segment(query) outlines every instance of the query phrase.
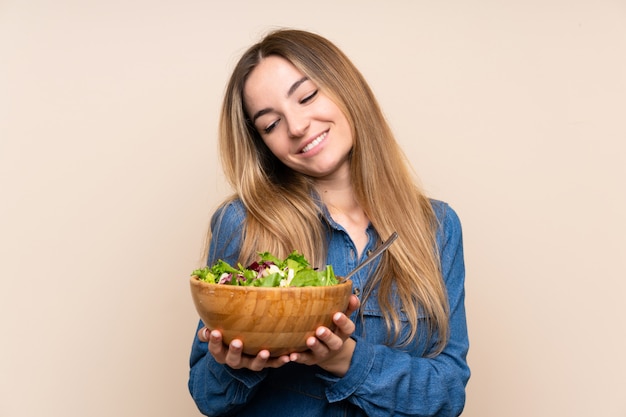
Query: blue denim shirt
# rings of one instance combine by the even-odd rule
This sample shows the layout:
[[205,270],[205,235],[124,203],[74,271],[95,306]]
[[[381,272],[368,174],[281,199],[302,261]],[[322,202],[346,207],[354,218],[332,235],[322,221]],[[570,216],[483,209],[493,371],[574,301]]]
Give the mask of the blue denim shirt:
[[[357,326],[353,337],[357,345],[348,371],[341,379],[315,366],[290,363],[277,369],[267,369],[257,372],[244,369],[236,370],[216,362],[208,351],[208,345],[195,338],[191,350],[189,387],[191,395],[202,413],[209,416],[325,416],[458,416],[465,404],[465,389],[470,373],[466,360],[469,345],[464,304],[464,264],[461,225],[456,213],[445,203],[433,199],[432,203],[440,223],[437,238],[441,259],[441,264],[450,306],[450,338],[443,352],[432,358],[425,357],[431,347],[425,345],[423,337],[419,337],[409,346],[402,348],[386,346],[387,330],[374,292],[363,307],[364,313],[362,317],[355,312],[351,318]],[[233,264],[237,261],[246,213],[242,203],[237,200],[217,210],[211,221],[213,236],[209,249],[208,264],[221,259]],[[332,264],[337,275],[345,275],[362,260],[357,258],[355,246],[346,231],[325,212],[330,227],[327,264]],[[353,289],[357,295],[365,285],[368,275],[377,265],[374,261],[371,269],[365,268],[353,277]],[[370,226],[367,231],[370,240],[361,258],[376,246],[378,239],[376,231]]]

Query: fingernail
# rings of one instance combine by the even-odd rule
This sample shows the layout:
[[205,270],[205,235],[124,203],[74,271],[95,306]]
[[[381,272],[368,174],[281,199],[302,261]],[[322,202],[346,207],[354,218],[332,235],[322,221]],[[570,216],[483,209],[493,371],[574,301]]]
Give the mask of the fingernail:
[[339,312],[335,314],[333,318],[335,322],[336,321],[337,321],[341,319],[342,315],[343,314]]
[[316,334],[319,338],[320,337],[324,336],[325,332],[325,329],[323,328],[319,328],[316,330]]

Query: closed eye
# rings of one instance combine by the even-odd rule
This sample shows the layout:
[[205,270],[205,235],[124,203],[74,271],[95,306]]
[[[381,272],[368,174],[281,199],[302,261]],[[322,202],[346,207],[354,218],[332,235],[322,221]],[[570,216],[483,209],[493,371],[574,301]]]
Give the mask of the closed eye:
[[275,121],[268,126],[263,129],[263,132],[266,134],[272,133],[270,132],[277,126],[280,121],[280,119],[279,119]]
[[317,89],[310,94],[303,98],[300,102],[300,104],[305,104],[313,99],[317,95],[318,91]]
[[[312,92],[299,101],[300,104],[306,104],[314,99],[317,95],[319,90],[318,91],[317,89]],[[266,127],[262,129],[263,134],[268,134],[272,132],[277,126],[281,120],[282,119],[277,119],[277,120],[273,122],[269,125]],[[256,118],[257,118],[264,114],[264,112],[261,112],[257,113]]]

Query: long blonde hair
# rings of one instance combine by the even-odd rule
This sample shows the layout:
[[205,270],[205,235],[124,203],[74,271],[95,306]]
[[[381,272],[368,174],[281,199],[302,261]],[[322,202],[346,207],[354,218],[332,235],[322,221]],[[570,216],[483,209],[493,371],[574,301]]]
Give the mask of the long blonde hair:
[[[248,212],[239,262],[245,264],[255,259],[258,251],[269,251],[282,258],[296,249],[305,255],[313,265],[322,266],[326,259],[326,247],[319,242],[326,242],[326,225],[321,221],[318,203],[313,200],[313,180],[286,167],[268,149],[247,116],[243,100],[244,85],[250,73],[263,58],[272,55],[283,57],[307,76],[339,106],[352,126],[354,139],[350,165],[355,197],[383,240],[394,231],[400,231],[400,237],[385,254],[369,284],[370,288],[378,285],[378,300],[386,322],[391,344],[405,345],[417,336],[419,317],[424,317],[429,337],[437,334],[437,346],[432,354],[438,354],[446,344],[448,336],[448,309],[446,293],[440,268],[436,238],[437,220],[429,201],[418,186],[406,160],[370,88],[361,74],[342,51],[325,38],[309,32],[283,29],[271,33],[244,53],[235,68],[227,85],[220,121],[219,134],[220,155],[225,175],[236,193],[232,198],[240,198]],[[400,339],[401,324],[399,306],[411,325],[408,337]],[[394,293],[400,301],[394,301]]]

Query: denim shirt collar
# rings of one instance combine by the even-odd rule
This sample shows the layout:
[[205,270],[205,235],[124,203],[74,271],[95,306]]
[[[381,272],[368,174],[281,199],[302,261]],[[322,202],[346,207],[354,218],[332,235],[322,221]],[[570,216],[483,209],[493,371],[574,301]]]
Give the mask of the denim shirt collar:
[[[330,228],[343,233],[349,238],[349,235],[344,227],[333,219],[327,207],[323,202],[320,195],[314,189],[311,195],[313,200],[319,209],[320,217]],[[373,249],[372,244],[376,244],[379,238],[379,237],[370,220],[368,224],[366,231],[369,241],[363,254],[367,254]]]

